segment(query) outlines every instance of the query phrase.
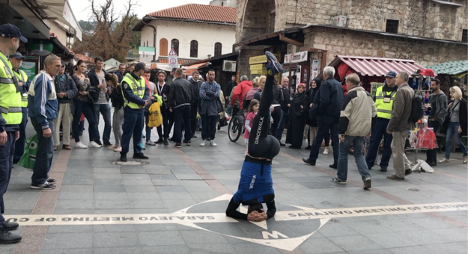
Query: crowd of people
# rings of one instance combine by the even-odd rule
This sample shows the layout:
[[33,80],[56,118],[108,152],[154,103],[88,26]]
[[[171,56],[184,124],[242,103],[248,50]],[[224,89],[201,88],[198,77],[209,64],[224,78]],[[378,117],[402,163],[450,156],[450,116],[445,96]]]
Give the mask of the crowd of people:
[[[23,153],[26,136],[25,131],[29,118],[37,136],[37,152],[30,187],[37,190],[53,190],[57,180],[48,178],[54,151],[59,149],[61,140],[63,150],[72,150],[70,138],[75,138],[75,148],[81,149],[105,147],[120,154],[120,161],[126,162],[133,138],[133,159],[149,159],[143,152],[145,145],[167,144],[172,140],[179,149],[183,144],[190,146],[201,121],[201,147],[208,143],[214,147],[219,116],[224,110],[225,99],[231,113],[244,112],[245,142],[247,147],[238,190],[230,202],[226,212],[227,216],[254,221],[260,221],[273,217],[276,211],[271,170],[272,160],[286,142],[292,149],[301,149],[306,135],[310,155],[303,162],[315,166],[321,146],[325,142],[324,154],[328,153],[328,144],[331,138],[334,162],[329,166],[337,170],[337,176],[331,181],[342,184],[347,182],[348,154],[353,147],[355,160],[365,189],[371,188],[370,171],[374,164],[383,137],[383,153],[380,163],[380,171],[386,172],[391,156],[395,173],[386,177],[392,180],[404,180],[411,172],[412,163],[405,156],[405,144],[413,125],[409,120],[415,91],[408,85],[409,75],[406,71],[388,71],[384,85],[378,88],[374,97],[365,91],[357,74],[347,75],[343,87],[335,78],[335,68],[328,66],[323,69],[323,79],[314,79],[308,89],[305,84],[298,84],[295,94],[291,97],[288,77],[283,77],[278,85],[274,76],[282,72],[282,68],[273,54],[267,52],[267,74],[249,81],[246,75],[241,76],[239,85],[235,81],[235,76],[229,81],[224,94],[215,78],[215,70],[208,70],[203,83],[197,70],[188,78],[181,67],[171,70],[172,82],[166,83],[166,71],[156,72],[157,83],[150,82],[151,72],[142,62],[126,67],[123,63],[115,73],[105,72],[102,57],[94,58],[95,67],[88,71],[86,63],[80,60],[68,74],[66,65],[58,56],[51,54],[44,59],[44,68],[31,81],[20,67],[24,58],[17,50],[21,41],[26,42],[19,29],[11,24],[0,25],[4,37],[0,38],[0,79],[0,157],[0,209],[4,212],[3,195],[7,189],[13,164],[19,161]],[[445,158],[440,163],[449,163],[453,136],[463,153],[463,163],[467,163],[467,150],[459,137],[467,134],[467,102],[458,86],[450,87],[450,101],[440,89],[440,81],[434,78],[431,83],[429,126],[436,132],[443,128],[447,135]],[[17,243],[21,237],[10,232],[18,227],[18,223],[6,221],[0,213],[0,243]],[[150,107],[158,102],[162,122],[157,128],[158,141],[151,140]],[[436,151],[427,150],[427,162],[434,167],[437,163]],[[87,146],[81,138],[85,118],[88,123],[89,142]],[[249,205],[248,215],[236,211],[240,204]],[[364,145],[370,136],[370,143],[366,158],[362,153]],[[98,128],[101,114],[104,122],[102,138]],[[288,124],[285,143],[281,142],[286,124]],[[268,212],[263,211],[262,203],[267,203]],[[110,136],[114,132],[114,145]]]

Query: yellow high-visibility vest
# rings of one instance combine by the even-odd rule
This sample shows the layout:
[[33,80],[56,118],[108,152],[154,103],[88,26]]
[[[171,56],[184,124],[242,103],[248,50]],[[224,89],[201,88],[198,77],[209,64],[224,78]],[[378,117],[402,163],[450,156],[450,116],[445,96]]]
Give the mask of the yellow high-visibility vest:
[[140,80],[136,80],[130,75],[132,74],[128,73],[127,74],[123,79],[121,84],[122,86],[122,95],[124,99],[124,107],[128,106],[133,109],[138,109],[140,108],[138,104],[128,101],[123,93],[124,86],[123,85],[124,82],[129,85],[132,90],[133,94],[137,95],[138,97],[143,98],[145,91],[146,83],[145,85],[145,80],[142,78],[138,79]]
[[11,64],[2,52],[0,52],[0,111],[2,116],[5,120],[8,125],[20,124],[22,120],[21,95],[17,90],[17,79],[12,69],[13,69]]
[[[24,71],[20,69],[19,68],[19,73],[15,71],[16,72],[14,72],[17,77],[18,81],[20,81],[24,84],[23,85],[28,81],[28,77]],[[27,92],[22,94],[22,99],[21,106],[24,108],[28,106],[28,96]]]
[[376,97],[375,104],[377,111],[377,117],[381,118],[390,119],[391,117],[393,103],[397,92],[395,91],[391,91],[383,92],[383,86],[377,88],[376,93]]

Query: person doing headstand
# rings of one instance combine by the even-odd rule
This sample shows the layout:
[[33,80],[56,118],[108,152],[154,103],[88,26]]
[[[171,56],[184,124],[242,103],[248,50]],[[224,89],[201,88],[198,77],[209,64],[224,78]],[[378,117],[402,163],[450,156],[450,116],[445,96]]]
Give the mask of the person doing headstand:
[[[230,201],[226,211],[226,215],[233,218],[252,221],[262,221],[270,218],[274,216],[276,212],[276,208],[274,200],[273,180],[271,174],[271,167],[272,159],[279,153],[280,147],[279,141],[273,136],[268,134],[270,130],[270,106],[274,98],[273,90],[274,82],[274,75],[282,72],[282,68],[273,54],[266,51],[268,62],[266,68],[268,71],[265,87],[263,91],[259,109],[257,114],[254,118],[249,137],[247,153],[242,167],[240,180],[238,189]],[[249,206],[247,215],[236,210],[241,204]],[[262,203],[266,203],[267,208],[267,212],[264,211]]]

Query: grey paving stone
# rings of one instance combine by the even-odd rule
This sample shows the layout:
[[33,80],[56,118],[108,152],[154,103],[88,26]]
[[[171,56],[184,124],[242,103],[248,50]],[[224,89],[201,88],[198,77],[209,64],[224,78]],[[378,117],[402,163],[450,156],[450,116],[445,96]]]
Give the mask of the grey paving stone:
[[151,180],[153,184],[153,185],[158,186],[174,186],[181,185],[180,181],[178,180],[174,180],[158,179],[153,179]]
[[158,193],[164,193],[165,195],[166,191],[168,193],[184,193],[188,191],[182,186],[156,186]]
[[125,185],[126,192],[129,193],[157,193],[155,186],[145,186]]
[[422,246],[428,251],[434,253],[440,253],[463,254],[467,253],[467,249],[466,242],[463,243],[465,244],[455,243],[446,243],[436,244],[426,245]]
[[133,232],[97,232],[93,234],[93,247],[98,248],[105,247],[109,247],[113,248],[118,247],[122,247],[139,246],[139,243],[137,234]]
[[94,179],[92,178],[67,178],[62,180],[62,185],[91,185],[94,183]]
[[130,200],[130,202],[129,202],[132,208],[136,209],[153,208],[165,208],[165,206],[162,200],[148,200],[138,199],[136,200]]
[[135,226],[133,225],[92,225],[92,231],[96,233],[105,232],[135,232]]
[[161,198],[160,194],[154,192],[152,193],[127,193],[128,198],[132,200],[160,200]]
[[77,193],[82,192],[92,192],[94,191],[94,187],[89,185],[62,185],[60,191],[67,192],[73,192]]
[[365,236],[374,242],[385,248],[393,248],[397,247],[414,246],[419,245],[419,243],[414,241],[408,237],[402,234],[404,232],[392,233],[387,232],[385,233],[378,233],[368,234]]
[[140,244],[143,246],[164,245],[184,245],[185,243],[179,231],[163,231],[161,232],[142,232],[138,233],[138,236],[140,240]]
[[66,249],[44,249],[42,251],[43,254],[86,254],[93,253],[93,249],[91,248],[84,249],[82,248],[76,248],[74,249],[70,248]]
[[125,192],[127,191],[125,186],[121,184],[117,184],[113,185],[112,184],[106,185],[96,185],[95,183],[94,188],[94,192]]
[[[355,251],[366,250],[381,249],[382,247],[376,243],[370,240],[370,239],[358,234],[359,235],[338,236],[328,237],[329,241],[330,240],[339,247],[347,251]],[[360,244],[355,244],[358,243]]]
[[114,199],[110,200],[105,200],[101,199],[99,200],[95,200],[94,203],[94,208],[97,209],[110,209],[114,208],[127,209],[134,208],[128,199],[118,200]]
[[69,210],[80,209],[94,209],[94,204],[93,200],[58,200],[56,205],[56,209],[65,209]]
[[237,253],[232,246],[232,245],[228,244],[216,243],[205,244],[201,243],[187,243],[187,248],[188,246],[192,253]]
[[110,254],[108,253],[117,254],[126,254],[130,253],[135,254],[143,254],[148,252],[143,251],[140,246],[135,246],[133,247],[129,247],[109,248],[94,248],[93,250],[93,254]]
[[207,232],[196,230],[198,231],[180,231],[180,233],[184,239],[184,241],[188,244],[205,244],[211,246],[212,246],[213,243],[218,244],[223,244],[227,243],[227,242],[224,237],[218,234],[211,232]]
[[95,200],[124,200],[129,199],[128,195],[127,193],[117,192],[94,192],[93,195]]
[[183,245],[159,245],[161,246],[142,247],[143,252],[145,253],[164,254],[175,254],[173,253],[182,254],[187,254],[191,253],[193,254],[187,246]]
[[232,246],[233,249],[238,253],[246,253],[265,254],[280,254],[281,252],[274,248],[264,246],[252,243],[240,243]]
[[47,234],[43,242],[42,247],[44,249],[52,250],[55,249],[68,249],[89,248],[93,247],[92,239],[92,235],[89,233],[67,233],[61,232],[63,233],[51,234]]
[[340,252],[345,251],[327,238],[320,237],[316,237],[312,236],[299,246],[299,249],[306,253],[333,253]]
[[122,179],[122,174],[121,176],[120,171],[119,169],[119,173],[94,173],[94,178],[97,179]]
[[111,168],[103,167],[104,168],[95,167],[93,168],[95,175],[96,173],[107,174],[120,174],[120,167],[116,165],[115,167],[109,167]]
[[88,200],[93,198],[93,193],[91,192],[81,192],[77,193],[73,192],[60,192],[59,197],[59,199],[64,200],[68,199],[73,200],[81,199],[84,200]]
[[146,170],[141,166],[121,166],[121,173],[124,174],[142,174],[146,173]]

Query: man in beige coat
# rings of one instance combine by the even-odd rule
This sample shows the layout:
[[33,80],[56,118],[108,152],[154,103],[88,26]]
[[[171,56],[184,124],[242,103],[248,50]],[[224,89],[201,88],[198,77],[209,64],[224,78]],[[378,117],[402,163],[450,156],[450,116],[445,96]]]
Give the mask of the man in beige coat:
[[337,177],[332,179],[332,182],[343,184],[346,183],[348,170],[348,152],[352,144],[354,150],[354,155],[358,170],[364,183],[363,189],[369,189],[371,186],[371,177],[364,157],[361,151],[366,138],[370,136],[372,123],[375,119],[377,111],[371,95],[360,86],[360,80],[358,74],[351,74],[346,77],[346,83],[348,92],[343,101],[339,122],[339,137],[340,141],[339,150],[339,154],[337,166]]
[[411,174],[411,171],[408,160],[405,154],[405,144],[410,134],[412,128],[412,124],[409,120],[411,112],[414,93],[413,89],[407,84],[409,77],[408,72],[400,71],[396,77],[396,84],[398,87],[397,93],[394,100],[392,114],[387,128],[387,132],[393,135],[393,140],[391,144],[393,161],[393,165],[395,173],[394,175],[387,176],[388,179],[395,180],[404,180],[406,175]]

